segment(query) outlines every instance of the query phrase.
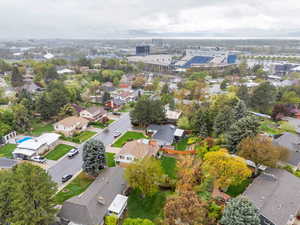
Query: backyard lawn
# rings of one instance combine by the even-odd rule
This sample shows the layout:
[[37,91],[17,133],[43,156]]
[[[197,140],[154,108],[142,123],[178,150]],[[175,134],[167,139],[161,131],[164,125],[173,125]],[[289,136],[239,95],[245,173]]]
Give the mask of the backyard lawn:
[[51,132],[55,131],[54,130],[53,126],[54,125],[50,124],[37,123],[33,125],[33,129],[30,133],[35,136],[39,136],[44,133]]
[[114,156],[116,155],[114,153],[110,153],[109,152],[105,153],[106,155],[106,163],[108,167],[114,167],[115,165]]
[[175,150],[185,151],[187,149],[188,143],[187,145],[188,140],[187,136],[186,138],[183,138],[173,145],[175,146]]
[[153,195],[154,196],[142,198],[141,195],[138,191],[132,191],[129,196],[128,203],[128,217],[131,218],[146,218],[151,220],[155,220],[157,218],[162,216],[163,214],[163,209],[166,199],[166,197],[172,192],[164,192],[160,191]]
[[7,144],[1,147],[0,148],[0,157],[13,158],[13,156],[12,152],[15,150],[16,146],[15,144]]
[[161,165],[164,171],[168,176],[172,178],[176,178],[176,161],[178,161],[174,158],[170,157],[162,157],[161,160]]
[[118,139],[112,144],[112,147],[116,147],[121,148],[126,142],[139,139],[147,138],[144,134],[140,132],[128,131]]
[[50,160],[57,160],[64,156],[67,153],[72,149],[74,148],[73,146],[62,144],[60,144],[56,146],[53,150],[48,153],[45,157],[46,158]]
[[243,193],[246,189],[252,182],[254,180],[251,178],[247,178],[249,179],[245,179],[244,181],[237,185],[233,185],[229,187],[226,193],[227,194],[231,196],[231,197],[235,197]]
[[84,192],[94,180],[95,179],[87,175],[83,172],[82,172],[64,188],[60,192],[56,194],[55,199],[57,203],[57,204],[61,204],[65,201]]

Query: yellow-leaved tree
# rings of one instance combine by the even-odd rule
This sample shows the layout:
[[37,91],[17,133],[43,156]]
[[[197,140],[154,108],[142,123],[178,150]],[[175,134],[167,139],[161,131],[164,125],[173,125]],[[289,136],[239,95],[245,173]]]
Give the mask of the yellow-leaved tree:
[[208,152],[204,157],[204,161],[202,165],[202,171],[205,176],[213,178],[215,187],[223,189],[227,189],[231,185],[236,185],[240,183],[250,176],[252,172],[247,166],[246,162],[243,158],[236,156],[230,155],[226,149],[220,149],[219,151],[213,152]]

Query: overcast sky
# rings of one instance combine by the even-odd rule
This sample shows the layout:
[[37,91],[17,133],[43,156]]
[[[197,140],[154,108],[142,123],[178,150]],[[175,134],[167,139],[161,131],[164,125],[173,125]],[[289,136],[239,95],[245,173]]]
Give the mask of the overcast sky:
[[223,36],[300,36],[300,0],[0,0],[0,38],[98,38],[113,37],[117,38],[147,36]]

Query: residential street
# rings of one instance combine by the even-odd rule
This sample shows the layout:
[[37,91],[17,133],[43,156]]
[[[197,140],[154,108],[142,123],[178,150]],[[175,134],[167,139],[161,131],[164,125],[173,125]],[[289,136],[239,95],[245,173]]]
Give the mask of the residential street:
[[[71,174],[75,175],[76,173],[80,171],[82,164],[82,150],[83,144],[81,144],[79,148],[80,150],[80,154],[71,159],[70,159],[66,156],[59,161],[55,165],[48,169],[48,173],[51,175],[53,180],[58,183],[59,186],[63,185],[62,184],[61,179],[63,175],[67,174]],[[101,133],[93,138],[101,141],[106,145],[112,144],[115,138],[114,139],[113,134],[116,130],[117,131],[121,132],[122,134],[131,129],[132,127],[130,121],[129,113],[124,113],[118,120],[111,124],[108,128],[104,129]]]

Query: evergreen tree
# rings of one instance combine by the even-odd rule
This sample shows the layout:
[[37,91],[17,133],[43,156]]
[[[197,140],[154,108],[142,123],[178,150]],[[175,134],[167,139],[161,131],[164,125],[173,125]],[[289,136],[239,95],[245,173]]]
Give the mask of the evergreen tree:
[[231,107],[227,106],[225,106],[223,110],[220,110],[215,119],[214,124],[214,128],[213,126],[214,131],[217,136],[227,131],[233,123],[234,122],[233,117],[232,111]]
[[51,81],[56,80],[59,78],[56,68],[54,65],[51,65],[47,67],[44,75],[44,80],[46,84],[50,83]]
[[275,103],[276,99],[277,91],[276,87],[269,82],[265,82],[261,84],[255,89],[251,98],[251,105],[253,108],[261,113],[270,113],[271,110]]
[[23,85],[24,84],[23,77],[17,65],[16,64],[13,68],[11,78],[11,85],[14,87],[19,87]]
[[170,94],[170,92],[169,87],[167,83],[165,83],[162,88],[161,93],[161,95]]
[[194,130],[200,135],[200,136],[205,137],[209,136],[212,130],[212,124],[210,118],[209,111],[206,109],[202,109],[198,111],[192,120]]
[[238,198],[231,199],[229,203],[226,206],[222,217],[220,221],[221,225],[260,225],[260,216],[259,211],[252,202],[251,202],[244,197],[236,197]]
[[3,172],[0,176],[0,220],[1,224],[35,225],[51,224],[54,220],[57,211],[55,208],[55,204],[53,197],[56,191],[56,184],[51,179],[44,169],[41,168],[28,163],[24,163],[17,166],[12,170]]
[[229,148],[231,152],[236,152],[236,148],[237,146],[241,141],[242,140],[247,137],[251,137],[255,136],[258,132],[259,125],[260,125],[256,118],[252,116],[247,116],[235,122],[230,128],[227,134],[227,140],[228,148]]
[[104,104],[111,99],[110,93],[105,91],[102,98],[102,103]]
[[104,144],[100,141],[96,140],[91,140],[87,142],[86,142],[83,147],[83,171],[93,176],[97,176],[101,170],[105,167],[106,163],[105,152],[105,148]]
[[239,99],[244,101],[247,106],[249,105],[250,100],[250,96],[249,91],[247,86],[243,85],[241,86],[240,86],[236,94]]
[[247,114],[247,108],[243,100],[239,100],[232,110],[233,116],[234,121],[237,121],[242,118],[246,116]]

